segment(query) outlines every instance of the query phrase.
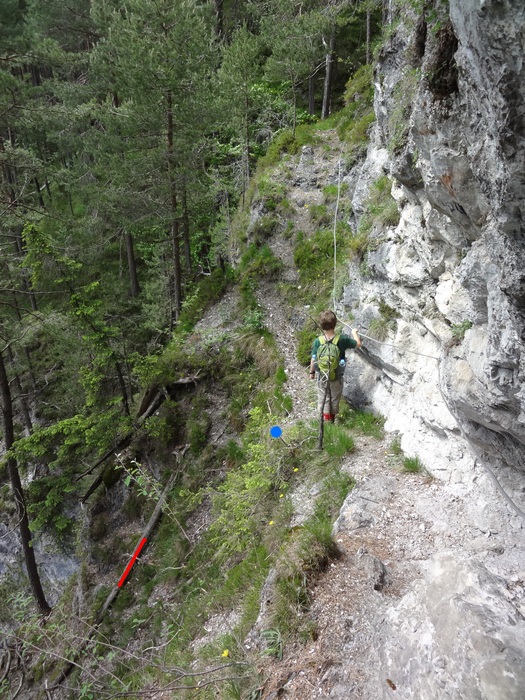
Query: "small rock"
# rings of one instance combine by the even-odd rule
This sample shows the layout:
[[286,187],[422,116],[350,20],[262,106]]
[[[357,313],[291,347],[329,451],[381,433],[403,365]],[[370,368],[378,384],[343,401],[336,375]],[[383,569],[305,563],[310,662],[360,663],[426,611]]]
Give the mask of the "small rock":
[[357,564],[360,569],[364,570],[366,577],[373,587],[373,589],[379,591],[383,589],[386,577],[386,568],[382,562],[376,557],[370,554],[364,554],[357,557]]

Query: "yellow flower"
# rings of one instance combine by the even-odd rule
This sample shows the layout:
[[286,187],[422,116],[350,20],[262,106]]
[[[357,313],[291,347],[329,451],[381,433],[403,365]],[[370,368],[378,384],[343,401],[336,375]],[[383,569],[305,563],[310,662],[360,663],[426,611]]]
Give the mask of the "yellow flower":
[[229,657],[229,650],[227,649],[225,649],[222,654],[222,657]]

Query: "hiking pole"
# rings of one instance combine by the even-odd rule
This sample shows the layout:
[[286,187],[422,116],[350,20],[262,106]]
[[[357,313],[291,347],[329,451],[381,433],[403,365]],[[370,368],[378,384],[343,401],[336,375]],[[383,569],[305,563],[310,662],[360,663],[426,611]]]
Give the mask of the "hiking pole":
[[318,450],[322,450],[323,446],[324,428],[324,416],[323,416],[326,399],[326,389],[324,395],[324,396],[320,411],[319,420],[318,444],[317,446]]
[[[319,430],[318,439],[318,449],[323,450],[324,429],[324,413],[326,402],[327,397],[330,391],[330,387],[329,378],[324,380],[325,382],[325,387],[323,399],[321,407],[320,416]],[[330,406],[331,404],[331,395],[330,397]],[[323,379],[318,380],[323,382]]]

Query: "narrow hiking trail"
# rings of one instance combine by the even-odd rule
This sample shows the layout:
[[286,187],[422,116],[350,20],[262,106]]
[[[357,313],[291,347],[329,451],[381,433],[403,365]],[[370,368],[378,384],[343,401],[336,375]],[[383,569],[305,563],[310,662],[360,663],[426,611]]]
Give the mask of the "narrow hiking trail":
[[[472,521],[473,484],[440,481],[425,473],[408,474],[402,470],[402,458],[392,446],[394,434],[377,439],[357,435],[355,451],[346,458],[343,467],[357,482],[343,506],[333,532],[342,555],[319,576],[310,594],[310,615],[316,624],[317,634],[306,645],[286,646],[282,661],[268,659],[261,670],[265,679],[262,700],[311,700],[319,698],[374,700],[378,697],[412,698],[407,679],[371,667],[371,661],[382,642],[378,626],[389,618],[394,630],[398,627],[417,637],[423,624],[412,615],[405,602],[416,587],[431,586],[440,574],[440,563],[453,562],[452,567],[477,555],[483,556],[489,569],[491,560],[500,556],[507,544],[499,541],[499,534]],[[287,308],[276,283],[261,282],[258,299],[265,313],[265,322],[282,352],[288,381],[285,389],[294,403],[287,422],[316,417],[315,384],[309,380],[307,369],[297,362],[295,330],[303,326],[309,307]],[[295,206],[294,228],[307,232],[312,230],[306,204],[322,202],[322,186],[336,182],[340,154],[334,134],[329,132],[326,145],[305,148],[292,169],[290,200]],[[413,659],[413,665],[426,664],[424,671],[432,676],[436,697],[454,683],[453,674],[438,653],[429,650],[424,660]],[[289,239],[275,234],[267,243],[284,265],[282,280],[298,283],[297,271],[293,266],[293,247]],[[429,605],[448,604],[446,585],[443,593],[438,587]],[[514,601],[521,595],[518,587],[508,598]],[[462,697],[453,692],[445,697]]]
[[[397,698],[403,700],[432,700],[444,697],[461,700],[471,680],[462,676],[465,654],[457,667],[449,637],[456,637],[459,656],[470,643],[469,629],[455,611],[484,610],[498,605],[500,618],[512,620],[513,608],[525,615],[524,586],[517,572],[522,531],[493,526],[492,512],[487,505],[494,494],[485,494],[478,484],[486,484],[484,472],[476,465],[458,481],[452,473],[436,480],[425,473],[405,473],[402,458],[394,444],[395,433],[380,439],[353,434],[356,449],[345,458],[343,468],[356,482],[342,507],[333,532],[341,555],[321,573],[309,592],[309,615],[315,624],[316,634],[304,644],[285,644],[283,660],[256,656],[263,683],[260,700],[313,700],[319,698],[370,700]],[[310,381],[307,369],[297,361],[296,331],[302,328],[310,312],[308,303],[292,307],[282,294],[280,283],[301,285],[294,263],[292,239],[276,233],[266,241],[284,265],[280,281],[260,280],[257,298],[267,326],[282,353],[287,380],[284,388],[292,400],[291,411],[283,422],[283,430],[298,421],[317,418],[315,383]],[[289,197],[294,206],[293,225],[307,235],[315,230],[306,204],[323,202],[322,188],[337,181],[340,152],[332,132],[328,133],[328,146],[322,143],[287,161]],[[210,342],[235,330],[238,324],[237,291],[231,290],[196,327]],[[234,629],[238,621],[235,611],[226,616],[217,616],[206,622],[207,639]],[[487,658],[492,654],[492,633],[482,617],[474,617]],[[509,609],[491,595],[498,575],[509,581],[504,593]],[[392,658],[401,658],[403,667],[383,665],[380,652],[391,653]],[[415,690],[414,678],[429,679],[425,694]],[[312,494],[296,493],[299,510]],[[467,568],[472,559],[482,566],[477,569]],[[350,354],[349,361],[359,363],[365,361]],[[250,659],[251,640],[246,640],[246,651]]]
[[[355,516],[357,524],[346,525],[343,513],[337,540],[342,555],[320,577],[311,593],[311,615],[316,623],[318,637],[309,644],[285,649],[283,661],[277,662],[268,660],[263,671],[266,681],[262,697],[266,700],[283,697],[299,700],[321,697],[348,697],[351,690],[352,697],[366,678],[367,648],[372,643],[367,619],[370,605],[377,605],[374,596],[394,596],[404,590],[412,575],[405,558],[400,567],[391,568],[391,562],[404,559],[398,551],[404,547],[405,532],[399,532],[394,539],[389,538],[391,511],[395,497],[416,498],[415,483],[423,490],[429,488],[420,477],[406,478],[388,464],[386,441],[356,435],[356,451],[345,459],[343,468],[357,481],[353,494],[360,494],[358,503],[366,508],[378,503],[376,490],[383,492],[379,512],[384,517],[375,527],[354,537],[352,529],[360,530],[378,516]],[[316,419],[317,415],[315,382],[310,381],[307,367],[299,365],[295,331],[302,327],[309,313],[309,306],[290,308],[284,301],[276,283],[261,281],[257,299],[264,312],[265,324],[273,335],[282,354],[287,377],[286,390],[294,403],[287,422]],[[311,234],[313,226],[308,210],[310,205],[323,203],[322,186],[333,184],[338,172],[340,154],[333,131],[328,133],[329,149],[320,146],[323,156],[317,161],[317,150],[309,146],[297,160],[296,171],[290,178],[295,184],[290,197],[295,206],[294,228]],[[267,242],[283,265],[282,280],[298,283],[298,274],[293,262],[293,248],[291,239],[276,235]],[[380,587],[375,581],[374,557],[386,563],[389,569]],[[346,668],[343,661],[349,651],[353,648],[351,671]],[[418,556],[424,545],[412,539]],[[413,529],[414,521],[411,517],[409,523],[401,523]],[[318,164],[314,173],[309,170],[314,162]]]
[[[343,467],[355,480],[356,484],[342,508],[334,530],[341,556],[321,574],[310,593],[310,615],[317,626],[316,638],[305,645],[285,648],[283,661],[267,660],[262,671],[265,681],[262,700],[311,700],[322,698],[373,700],[381,695],[404,698],[401,679],[383,676],[383,687],[375,694],[376,670],[370,668],[371,655],[378,642],[377,625],[412,587],[423,582],[431,557],[441,552],[444,557],[462,558],[471,556],[487,546],[487,536],[477,536],[469,519],[467,503],[472,494],[463,486],[443,483],[424,473],[413,474],[402,472],[402,459],[391,451],[392,435],[379,439],[356,435],[356,450],[347,456]],[[294,403],[288,422],[316,417],[314,382],[309,381],[307,371],[296,359],[296,344],[289,311],[273,286],[265,284],[261,287],[260,302],[266,313],[266,322],[282,351],[288,380],[286,388]],[[436,698],[439,694],[439,678],[443,671],[441,659],[435,658]],[[494,533],[490,544],[496,557],[499,550]],[[410,614],[406,615],[406,623],[411,625]]]

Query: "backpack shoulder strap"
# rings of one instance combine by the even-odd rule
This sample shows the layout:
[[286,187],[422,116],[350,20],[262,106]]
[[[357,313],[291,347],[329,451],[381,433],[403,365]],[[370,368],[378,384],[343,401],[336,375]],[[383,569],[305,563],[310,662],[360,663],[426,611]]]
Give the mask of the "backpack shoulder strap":
[[328,340],[324,335],[319,336],[319,341],[321,345],[325,344],[330,343],[337,345],[338,342],[340,338],[340,334],[339,334]]

